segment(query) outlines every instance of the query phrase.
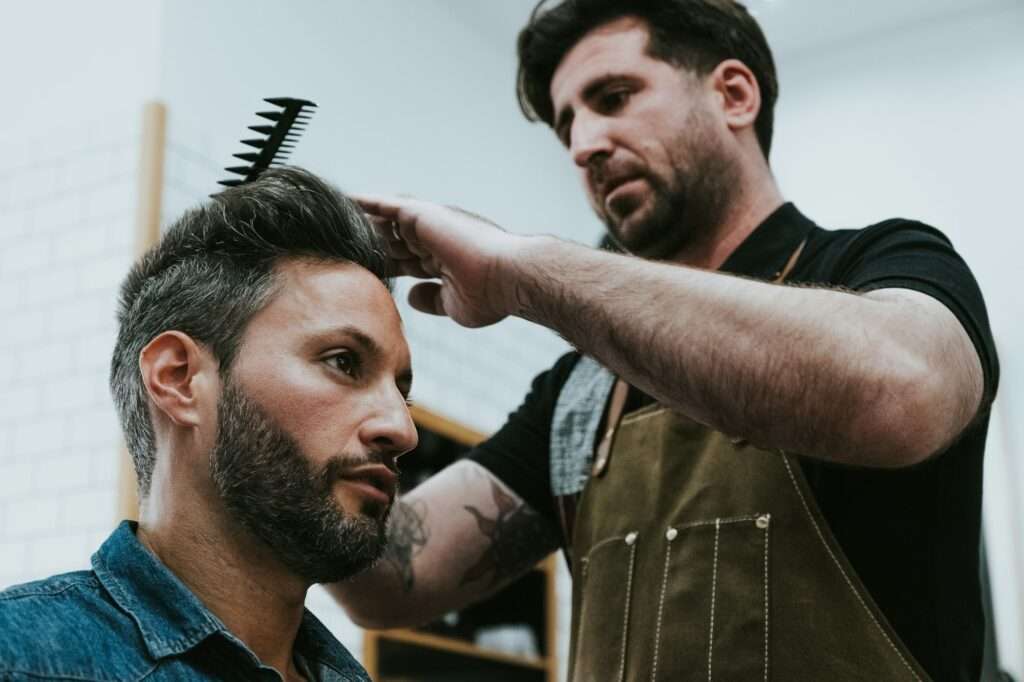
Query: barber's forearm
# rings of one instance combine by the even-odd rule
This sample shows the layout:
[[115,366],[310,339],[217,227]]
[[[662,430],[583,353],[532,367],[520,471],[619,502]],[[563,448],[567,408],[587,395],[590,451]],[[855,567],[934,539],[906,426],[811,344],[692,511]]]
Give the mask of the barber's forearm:
[[350,580],[330,585],[328,589],[342,605],[352,620],[362,627],[378,629],[416,626],[434,619],[452,607],[446,600],[458,598],[444,590],[440,590],[429,566],[424,565],[434,554],[432,545],[437,543],[434,515],[428,513],[428,503],[416,491],[397,499],[392,510],[387,532],[388,540],[380,560],[368,570]]
[[927,339],[915,338],[905,310],[846,292],[776,285],[715,273],[612,255],[550,238],[530,238],[508,275],[516,280],[521,316],[551,328],[644,391],[700,421],[732,435],[741,436],[759,445],[868,466],[899,466],[921,460],[943,445],[949,435],[931,429],[930,401],[921,360]]
[[353,580],[328,587],[356,623],[373,629],[420,625],[487,596],[522,575],[558,545],[556,529],[485,468],[471,460],[459,460],[399,499],[392,511],[385,554],[373,568]]
[[351,620],[361,627],[371,629],[385,629],[415,626],[421,619],[408,602],[400,602],[397,598],[401,592],[397,588],[396,577],[384,566],[378,564],[358,576],[342,583],[334,583],[325,586],[344,609]]

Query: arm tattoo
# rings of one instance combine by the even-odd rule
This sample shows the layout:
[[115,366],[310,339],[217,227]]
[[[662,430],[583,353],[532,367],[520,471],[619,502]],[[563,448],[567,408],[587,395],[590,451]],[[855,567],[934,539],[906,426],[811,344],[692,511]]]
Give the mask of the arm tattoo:
[[460,586],[476,581],[489,575],[491,588],[505,579],[517,576],[528,568],[556,544],[556,539],[546,521],[524,503],[517,504],[515,498],[501,490],[498,484],[492,480],[490,484],[497,511],[496,517],[489,518],[474,506],[465,505],[464,509],[474,517],[481,532],[492,541],[478,561],[462,576]]
[[413,558],[423,550],[429,538],[429,532],[425,523],[426,504],[421,500],[408,503],[398,499],[392,512],[388,532],[388,541],[382,557],[394,570],[405,592],[410,593],[414,586]]

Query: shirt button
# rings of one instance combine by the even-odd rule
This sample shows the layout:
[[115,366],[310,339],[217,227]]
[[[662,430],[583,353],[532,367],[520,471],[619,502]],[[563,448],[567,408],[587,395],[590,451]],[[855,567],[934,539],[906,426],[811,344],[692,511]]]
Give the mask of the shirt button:
[[666,533],[666,537],[668,541],[673,541],[678,535],[677,529],[670,527]]
[[637,538],[637,532],[630,532],[625,538],[625,543],[630,546],[634,544]]
[[766,514],[758,517],[755,522],[757,528],[762,529],[766,529],[769,527],[770,519],[770,514]]

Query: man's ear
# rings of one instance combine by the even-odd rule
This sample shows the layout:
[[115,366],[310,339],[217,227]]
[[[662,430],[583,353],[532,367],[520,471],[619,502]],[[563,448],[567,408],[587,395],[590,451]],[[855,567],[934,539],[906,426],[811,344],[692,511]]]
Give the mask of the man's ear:
[[709,77],[712,86],[720,98],[723,115],[728,126],[735,131],[754,126],[761,107],[761,96],[756,77],[744,63],[736,59],[727,59],[720,63]]
[[150,398],[158,410],[177,426],[190,427],[199,425],[201,417],[200,406],[203,391],[207,383],[201,380],[211,371],[216,371],[215,364],[206,352],[188,335],[177,331],[166,331],[153,338],[142,350],[139,357],[139,364],[142,378]]

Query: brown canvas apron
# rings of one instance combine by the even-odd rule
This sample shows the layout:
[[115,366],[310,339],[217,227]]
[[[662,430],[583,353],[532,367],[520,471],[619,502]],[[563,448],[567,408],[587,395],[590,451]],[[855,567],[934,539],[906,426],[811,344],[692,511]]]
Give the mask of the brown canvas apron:
[[886,681],[930,679],[900,641],[855,574],[824,521],[795,457],[782,453],[765,451],[732,439],[657,404],[627,415],[617,424],[614,396],[608,418],[614,435],[597,448],[594,469],[577,508],[572,538],[573,600],[569,679],[575,682],[642,680]]

